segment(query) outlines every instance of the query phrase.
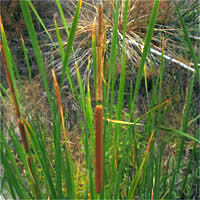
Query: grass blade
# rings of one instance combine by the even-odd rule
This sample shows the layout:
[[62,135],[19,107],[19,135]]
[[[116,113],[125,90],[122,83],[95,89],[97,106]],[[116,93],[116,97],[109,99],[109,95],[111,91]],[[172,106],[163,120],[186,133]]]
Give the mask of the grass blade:
[[27,49],[25,45],[24,40],[21,34],[21,39],[24,53],[26,64],[27,65],[28,75],[30,83],[32,83],[32,75],[29,59]]
[[49,88],[46,74],[44,65],[43,60],[41,55],[39,46],[36,34],[33,24],[30,12],[27,1],[20,0],[20,4],[23,14],[27,29],[29,34],[30,40],[31,40],[34,51],[35,56],[36,58],[37,64],[39,68],[41,75],[44,86],[47,93],[48,100],[50,105],[51,105],[51,97]]
[[52,43],[53,44],[54,44],[53,40],[46,27],[45,26],[45,25],[39,15],[37,11],[31,1],[32,0],[28,0],[28,3],[35,15],[42,26],[44,30],[48,36],[50,40]]
[[[133,98],[132,103],[131,113],[133,113],[135,106],[136,98],[138,94],[142,77],[143,69],[144,71],[144,66],[146,59],[150,46],[151,41],[154,28],[158,11],[159,3],[160,2],[159,0],[155,0],[154,2],[154,6],[152,12],[152,13],[148,27],[147,34],[145,38],[145,42],[143,51],[142,55],[138,72],[136,83],[134,94]],[[132,114],[131,115],[132,117]]]
[[27,130],[26,131],[29,136],[33,149],[35,154],[34,154],[39,163],[44,174],[48,185],[48,187],[51,193],[52,197],[52,198],[56,198],[57,195],[56,194],[55,188],[53,182],[50,171],[49,162],[47,158],[46,151],[43,149],[41,147],[38,140],[37,141],[37,136],[35,135],[33,130],[29,123],[25,119],[23,120]]
[[65,56],[64,59],[62,72],[61,77],[61,83],[60,88],[62,88],[64,83],[65,74],[67,73],[67,76],[70,82],[71,82],[72,79],[67,66],[68,64],[71,52],[73,43],[75,36],[76,28],[77,26],[80,13],[81,6],[82,4],[82,0],[79,0],[77,6],[76,11],[74,17],[74,18],[71,29],[69,36],[67,47],[65,52]]
[[149,140],[148,145],[146,151],[146,153],[144,159],[143,159],[139,169],[137,170],[136,175],[132,182],[130,190],[128,194],[128,199],[131,199],[135,198],[135,194],[137,186],[139,182],[142,172],[148,157],[153,140],[154,132],[155,131],[153,131]]

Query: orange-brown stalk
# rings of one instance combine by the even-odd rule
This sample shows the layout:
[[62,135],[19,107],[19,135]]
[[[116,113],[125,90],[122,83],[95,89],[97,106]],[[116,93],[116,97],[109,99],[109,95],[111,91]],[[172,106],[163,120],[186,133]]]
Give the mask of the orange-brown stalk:
[[96,147],[95,164],[95,176],[96,192],[99,193],[102,191],[103,179],[103,106],[101,105],[97,105],[95,109],[95,119],[96,131]]
[[[5,54],[4,48],[1,39],[0,41],[0,45],[2,57],[3,62],[5,71],[8,84],[10,90],[14,105],[16,113],[16,118],[20,118],[20,112],[19,107],[17,102],[17,98],[16,98],[13,85],[11,79],[9,70]],[[1,33],[3,30],[3,24],[1,22],[1,17],[0,17]]]
[[[96,192],[99,193],[102,191],[103,183],[103,108],[102,104],[103,96],[102,88],[103,74],[103,54],[104,34],[105,34],[103,20],[103,15],[102,4],[100,3],[98,7],[98,28],[97,49],[97,83],[96,100],[97,104],[95,110],[95,130],[96,134],[95,143],[96,143],[95,150],[95,176]],[[94,36],[94,24],[93,27],[93,38]]]
[[[55,91],[56,93],[57,103],[59,110],[61,118],[62,126],[65,139],[65,143],[67,140],[67,134],[65,126],[64,119],[62,104],[60,90],[60,88],[56,78],[54,70],[52,70],[52,74],[54,83]],[[71,149],[69,142],[68,144],[68,148]]]
[[[0,45],[2,57],[4,67],[8,84],[11,94],[12,99],[14,104],[16,116],[16,119],[19,120],[21,116],[19,107],[15,93],[14,88],[12,83],[10,74],[7,61],[6,58],[4,48],[2,42],[3,41],[0,41]],[[21,131],[22,129],[20,124],[18,124],[20,132],[21,137],[25,151],[28,151],[28,146],[26,138],[25,132]],[[4,30],[3,25],[1,20],[1,16],[0,19],[0,23],[1,29],[1,33],[4,33]]]
[[149,153],[150,151],[151,146],[153,141],[153,138],[155,130],[154,129],[150,137],[147,147],[146,152]]
[[[3,63],[6,75],[7,81],[8,81],[8,85],[10,90],[12,99],[14,104],[16,116],[16,119],[19,120],[21,116],[19,107],[16,96],[15,94],[13,85],[11,80],[10,73],[9,71],[7,62],[4,49],[2,42],[1,40],[0,43],[1,51]],[[21,131],[22,130],[21,125],[20,126],[18,122],[18,124],[20,132],[20,134],[24,148],[27,153],[28,150],[28,146],[26,138],[25,132]],[[1,28],[1,32],[2,30],[2,25],[0,20]]]
[[96,16],[93,22],[92,29],[92,40],[96,41]]
[[[10,72],[9,69],[5,54],[5,51],[1,39],[0,42],[0,46],[2,57],[3,62],[5,71],[8,84],[11,94],[12,99],[14,104],[16,116],[16,118],[18,121],[18,127],[20,132],[20,136],[22,140],[22,143],[26,153],[28,153],[29,149],[24,126],[24,123],[20,120],[21,116],[20,110],[15,93],[12,81],[11,80]],[[37,193],[35,184],[33,176],[32,166],[31,165],[30,158],[28,155],[26,158],[28,165],[29,168],[32,176],[32,180],[35,194],[35,198],[37,199]],[[5,35],[4,28],[2,23],[1,16],[0,17],[0,25],[1,33]]]
[[22,120],[18,120],[18,126],[21,134],[22,142],[24,148],[27,153],[28,151],[28,143],[25,141],[27,141],[26,136],[24,125],[23,121]]

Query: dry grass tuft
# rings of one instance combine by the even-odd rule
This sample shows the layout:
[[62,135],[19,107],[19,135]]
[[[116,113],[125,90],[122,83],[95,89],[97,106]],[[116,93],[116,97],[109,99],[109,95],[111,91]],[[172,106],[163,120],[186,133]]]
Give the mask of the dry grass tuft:
[[[142,54],[144,44],[144,40],[154,1],[152,0],[147,1],[139,0],[130,0],[128,18],[126,39],[125,37],[127,64],[127,79],[132,79],[137,73],[138,64]],[[71,73],[76,81],[75,61],[77,63],[84,82],[86,87],[88,79],[93,76],[92,69],[92,51],[91,47],[93,23],[94,20],[97,15],[97,2],[92,0],[84,0],[78,25],[74,47],[75,53],[70,57],[69,65]],[[165,50],[165,54],[173,58],[177,56],[177,53],[181,51],[183,48],[179,41],[180,40],[179,27],[177,27],[177,18],[173,1],[161,0],[160,3],[156,25],[153,38],[151,43],[151,47],[158,52],[161,52],[161,35],[164,35],[166,40]],[[112,0],[113,1],[104,1],[103,6],[103,18],[105,23],[106,33],[106,40],[105,63],[108,61],[110,55],[114,20],[114,15],[113,15],[116,5],[116,1]],[[150,73],[150,77],[158,74],[158,68],[160,64],[160,57],[155,52],[149,54],[146,62],[147,66],[147,72]],[[55,57],[52,63],[52,56],[49,62],[48,66],[54,68],[57,75],[60,75],[62,70],[62,65],[61,60],[57,53],[58,53],[57,49],[54,53]],[[64,3],[69,28],[72,22],[72,18],[76,5],[76,1],[67,1],[67,4]],[[122,35],[123,15],[124,1],[121,1],[118,30],[119,48],[120,52],[122,49]],[[117,76],[121,73],[120,66],[117,66]],[[91,57],[90,68],[88,68],[88,58]],[[67,43],[67,42],[64,35],[63,40],[64,47]],[[120,63],[118,59],[118,63]]]

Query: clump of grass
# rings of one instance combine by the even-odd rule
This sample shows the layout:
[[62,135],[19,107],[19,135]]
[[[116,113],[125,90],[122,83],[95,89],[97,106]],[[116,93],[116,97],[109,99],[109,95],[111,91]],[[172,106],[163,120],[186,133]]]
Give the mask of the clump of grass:
[[[147,57],[146,66],[147,64],[147,70],[149,77],[153,76],[158,74],[161,54],[161,35],[165,35],[166,41],[164,58],[168,61],[174,63],[179,67],[190,71],[194,71],[189,65],[179,60],[177,52],[183,51],[184,47],[177,36],[181,30],[177,24],[176,10],[173,2],[162,0],[160,3],[158,11],[158,16],[156,20],[156,25],[151,43],[150,53]],[[144,46],[144,40],[147,29],[147,25],[149,22],[154,1],[146,1],[130,0],[129,5],[129,12],[127,16],[127,29],[125,39],[126,46],[127,70],[126,79],[131,79],[136,76],[138,69],[138,64],[140,60]],[[92,52],[91,37],[93,20],[97,15],[96,3],[93,1],[83,1],[83,11],[80,16],[80,19],[78,24],[74,47],[75,50],[70,59],[69,65],[71,74],[74,78],[76,77],[75,62],[78,63],[79,69],[82,75],[85,86],[87,85],[87,81],[93,74],[92,67],[88,67],[88,57],[92,58]],[[105,61],[109,65],[109,59],[111,51],[111,46],[113,34],[114,22],[114,13],[109,11],[116,8],[117,4],[116,1],[104,1],[104,18],[106,29]],[[123,17],[124,1],[120,2],[118,25],[117,29],[118,51],[122,51],[123,31]],[[60,61],[59,55],[55,54],[55,59],[50,59],[49,67],[53,67],[56,73],[60,74],[62,65]],[[66,12],[70,13],[74,13],[73,7],[76,5],[74,1],[68,3],[72,6],[70,8],[67,6]],[[116,76],[120,76],[121,68],[119,63],[116,70]],[[69,27],[71,23],[70,19],[67,20]],[[67,44],[64,39],[63,46]],[[92,66],[93,60],[91,59],[90,65]],[[198,11],[198,7],[193,7]],[[120,63],[120,59],[116,60]]]
[[[3,169],[3,175],[1,179],[1,188],[6,189],[13,198],[28,199],[32,198],[45,199],[82,199],[86,198],[95,199],[123,199],[127,198],[150,199],[198,198],[198,194],[194,194],[193,186],[196,184],[198,167],[198,161],[194,160],[200,142],[198,134],[198,116],[194,111],[194,103],[192,99],[194,88],[194,82],[199,70],[196,57],[178,7],[176,7],[185,35],[185,41],[191,51],[195,69],[188,86],[188,92],[184,103],[185,107],[181,120],[180,127],[165,127],[166,116],[165,111],[175,96],[165,97],[162,93],[165,71],[164,65],[165,55],[164,36],[162,46],[159,72],[152,84],[152,92],[145,90],[149,102],[145,105],[147,110],[144,114],[136,113],[138,106],[137,101],[140,95],[141,82],[146,61],[148,65],[149,52],[152,48],[152,39],[155,28],[156,19],[159,15],[159,1],[157,0],[152,5],[151,18],[147,20],[148,28],[143,33],[146,37],[142,41],[143,49],[136,62],[139,66],[134,89],[129,90],[128,109],[124,106],[126,86],[125,81],[129,70],[128,65],[129,58],[126,51],[130,46],[128,36],[128,20],[129,12],[136,4],[131,5],[134,1],[125,0],[122,4],[118,1],[113,4],[107,3],[115,8],[111,17],[113,17],[112,34],[112,39],[103,37],[104,32],[100,30],[96,44],[95,23],[91,24],[91,59],[87,59],[87,71],[94,70],[94,80],[86,82],[87,92],[84,87],[84,76],[81,72],[80,64],[75,58],[75,68],[76,82],[71,72],[70,55],[76,55],[76,48],[75,33],[80,34],[78,22],[81,11],[81,1],[77,1],[77,7],[70,30],[65,27],[69,35],[66,51],[61,41],[60,33],[55,20],[55,26],[59,44],[62,66],[60,83],[56,82],[57,77],[53,75],[55,90],[51,89],[50,85],[47,79],[33,24],[27,23],[32,21],[29,9],[33,7],[26,1],[20,1],[27,26],[41,73],[42,81],[47,98],[51,123],[47,133],[47,126],[43,124],[38,116],[28,120],[20,118],[19,125],[27,135],[31,151],[26,152],[11,124],[0,130],[0,135],[2,143],[0,147]],[[67,114],[62,105],[66,98],[63,94],[63,86],[67,76],[68,87],[79,105],[78,119],[80,126],[84,160],[77,160],[73,153],[73,143],[70,143],[71,148],[62,143],[63,132],[66,133],[66,122],[74,113]],[[184,158],[184,147],[188,141],[192,147],[192,153],[188,160]],[[99,26],[103,28],[103,21],[109,21],[103,13],[108,9],[104,7],[98,18]],[[120,61],[119,88],[115,89],[117,66],[118,59]],[[104,49],[103,43],[110,44],[109,57],[103,56]],[[91,91],[94,90],[96,95],[96,108],[93,112]],[[105,58],[104,66],[106,69],[106,59],[108,59],[108,78],[103,71],[103,62]],[[12,81],[21,81],[16,71],[12,75]],[[14,146],[19,162],[15,158],[10,143]],[[61,4],[57,1],[60,14],[63,15]],[[4,35],[3,48],[8,49]],[[30,159],[31,171],[26,159],[28,155]],[[12,66],[11,56],[5,59]],[[170,153],[165,151],[170,144],[169,149],[175,151]],[[121,33],[121,48],[118,43]],[[5,139],[8,132],[10,142]],[[20,170],[19,163],[23,166],[24,171]],[[183,176],[183,166],[187,168]],[[116,91],[118,96],[116,103],[115,96]],[[16,95],[17,103],[21,101]],[[46,140],[50,138],[50,145]],[[66,25],[63,17],[62,23]],[[1,95],[2,101],[6,99]],[[5,87],[0,87],[6,92]],[[172,136],[175,141],[170,141]],[[0,190],[3,195],[5,190]],[[30,86],[34,81],[30,80]],[[117,52],[121,49],[121,54]],[[24,84],[19,84],[20,88]],[[174,120],[173,115],[170,120]],[[86,5],[91,6],[90,2]],[[146,3],[149,5],[152,1]]]

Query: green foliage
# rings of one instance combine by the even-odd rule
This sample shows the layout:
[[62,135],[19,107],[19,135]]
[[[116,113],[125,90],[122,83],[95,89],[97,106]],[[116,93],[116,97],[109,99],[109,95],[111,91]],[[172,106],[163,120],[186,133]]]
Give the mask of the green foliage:
[[[59,0],[57,0],[57,5],[68,39],[67,46],[65,50],[61,38],[61,34],[56,20],[54,21],[57,40],[59,45],[60,57],[63,63],[60,86],[62,92],[65,79],[68,80],[70,91],[79,106],[78,115],[80,135],[74,131],[72,138],[80,137],[79,151],[80,159],[76,160],[75,154],[77,150],[70,136],[66,144],[63,134],[61,118],[56,99],[56,91],[51,89],[45,69],[43,60],[32,20],[30,8],[41,23],[49,38],[51,37],[42,20],[31,1],[20,1],[21,7],[40,73],[47,96],[50,116],[47,120],[51,121],[50,125],[45,124],[39,116],[39,111],[35,117],[22,116],[30,150],[26,153],[18,136],[18,131],[11,122],[3,120],[0,132],[1,143],[0,147],[2,170],[0,195],[8,198],[7,193],[14,199],[127,199],[163,199],[190,198],[193,194],[193,185],[198,181],[198,150],[200,141],[198,125],[199,115],[194,112],[193,96],[195,80],[199,75],[198,62],[183,19],[180,14],[178,5],[176,8],[185,37],[185,42],[188,46],[196,69],[189,81],[187,98],[183,104],[184,112],[180,117],[181,127],[166,127],[165,121],[173,122],[175,117],[168,119],[167,111],[173,102],[174,96],[166,97],[163,88],[166,74],[164,56],[164,46],[162,51],[159,74],[152,82],[152,91],[148,93],[148,80],[145,76],[145,93],[142,97],[147,100],[142,112],[138,113],[141,105],[136,102],[141,100],[140,93],[145,63],[148,56],[160,0],[155,0],[145,39],[143,51],[140,62],[135,86],[130,86],[128,96],[126,92],[126,69],[127,63],[125,38],[128,19],[129,0],[124,1],[123,20],[123,48],[119,56],[118,34],[120,1],[117,1],[114,17],[113,34],[109,63],[110,67],[108,77],[105,76],[103,104],[104,108],[103,189],[100,194],[95,193],[94,168],[95,146],[94,113],[93,109],[94,97],[91,93],[96,91],[96,70],[97,66],[96,39],[92,39],[92,48],[94,79],[93,86],[89,80],[85,90],[81,73],[77,64],[76,68],[77,84],[73,78],[68,65],[71,53],[74,53],[73,46],[80,14],[82,0],[78,1],[72,24],[69,29]],[[5,33],[1,27],[2,42],[5,51],[11,77],[18,103],[23,107],[23,102],[17,87],[21,90],[26,87],[21,80],[9,49]],[[29,85],[34,86],[34,79],[31,75],[28,53],[23,40],[22,41],[25,59],[29,74]],[[115,89],[117,56],[120,57],[121,70],[118,90]],[[9,94],[2,84],[0,98],[6,108],[6,97],[11,98]],[[191,147],[191,153],[189,158],[185,158],[184,153],[189,143]],[[73,115],[65,111],[64,116],[66,121]],[[30,158],[31,171],[26,157]],[[90,67],[90,58],[88,58],[88,67]],[[183,164],[186,169],[183,173]],[[3,92],[8,97],[2,96]],[[63,93],[63,103],[65,98]]]

